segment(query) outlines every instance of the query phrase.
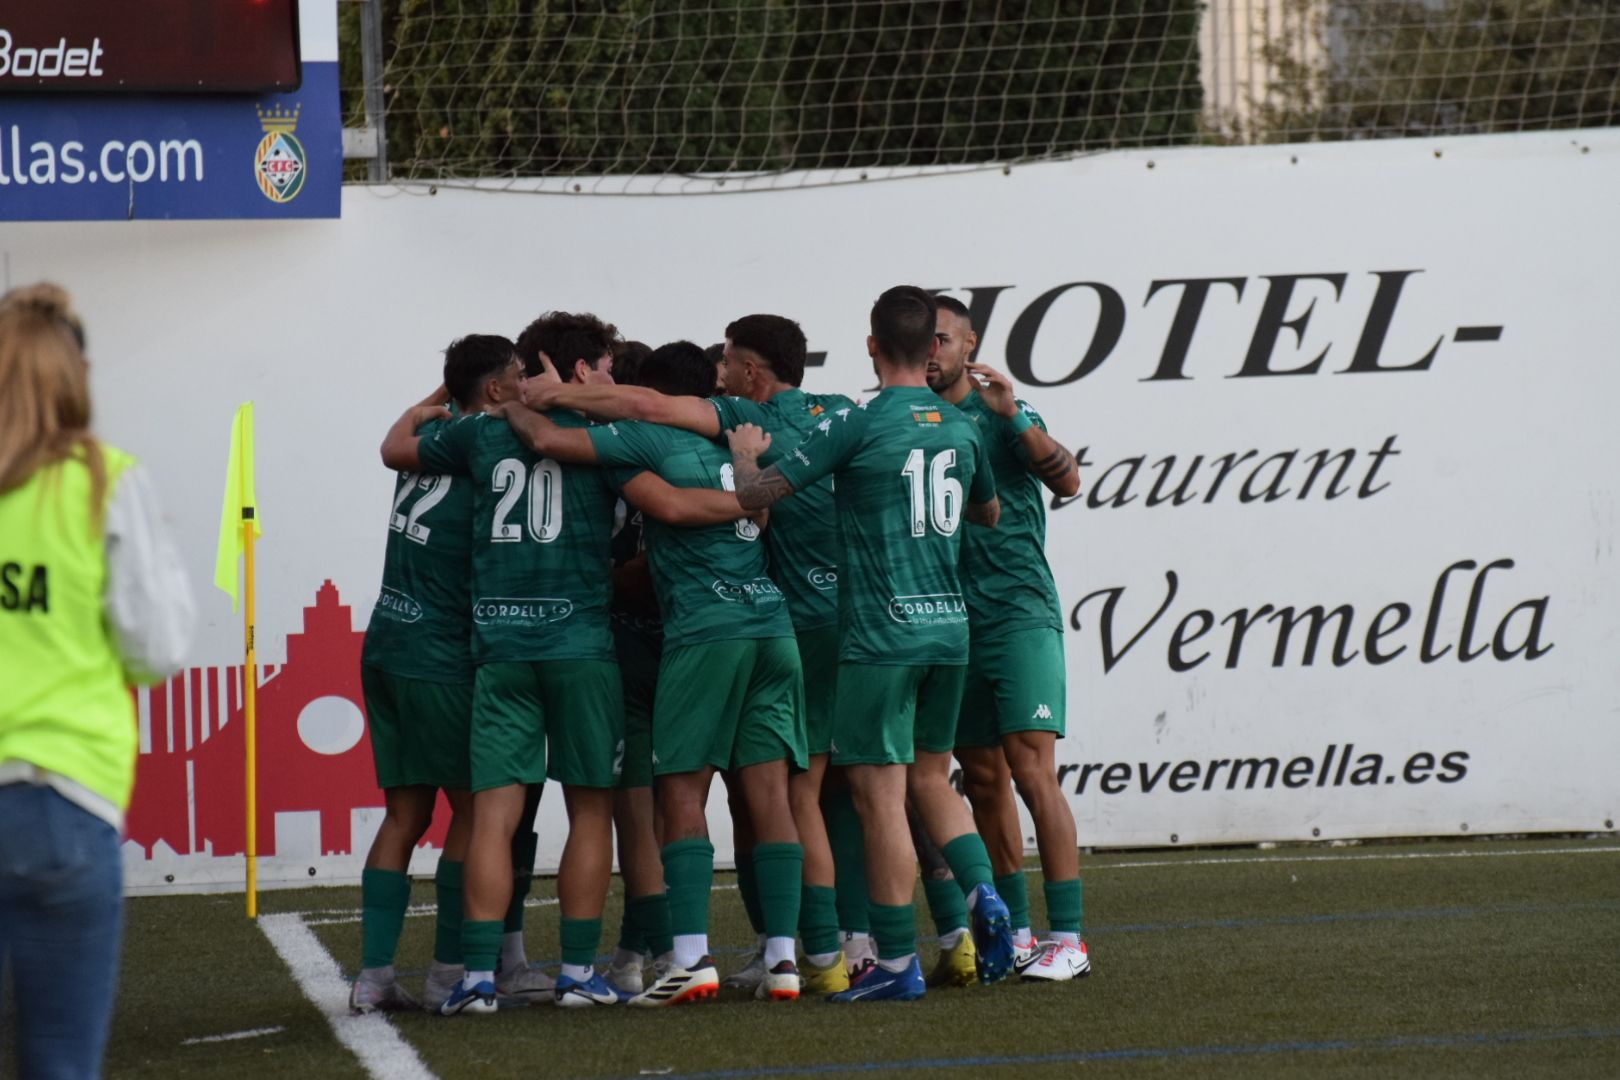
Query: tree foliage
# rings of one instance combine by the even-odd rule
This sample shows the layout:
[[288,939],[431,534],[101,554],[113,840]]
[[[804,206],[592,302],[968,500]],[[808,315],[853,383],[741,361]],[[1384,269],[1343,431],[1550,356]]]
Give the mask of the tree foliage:
[[[389,155],[397,178],[709,172],[973,163],[1017,160],[1079,150],[1186,143],[1201,137],[1196,0],[937,0],[385,0]],[[358,117],[358,20],[345,12],[347,115]]]

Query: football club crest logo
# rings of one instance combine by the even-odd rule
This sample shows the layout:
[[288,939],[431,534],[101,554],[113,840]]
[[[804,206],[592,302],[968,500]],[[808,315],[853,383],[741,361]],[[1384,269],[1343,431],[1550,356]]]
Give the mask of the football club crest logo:
[[301,104],[289,111],[277,106],[268,110],[257,108],[264,136],[258,144],[254,158],[255,177],[262,193],[274,203],[286,203],[295,198],[303,188],[307,173],[307,160],[305,150],[295,135]]

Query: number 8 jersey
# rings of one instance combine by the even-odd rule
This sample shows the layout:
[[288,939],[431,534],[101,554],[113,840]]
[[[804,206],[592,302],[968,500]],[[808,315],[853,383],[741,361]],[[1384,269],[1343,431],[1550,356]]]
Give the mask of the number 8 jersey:
[[[473,658],[477,663],[569,659],[615,660],[608,613],[611,599],[610,546],[616,496],[599,468],[565,465],[535,454],[517,438],[505,420],[476,412],[423,435],[418,452],[424,468],[471,480],[473,507],[471,519],[472,577],[471,605]],[[559,409],[546,415],[561,427],[586,427],[588,423],[576,413]]]
[[977,427],[959,411],[923,387],[890,387],[869,402],[829,413],[793,449],[786,449],[774,463],[796,490],[830,473],[834,478],[840,548],[839,577],[840,661],[880,665],[959,665],[968,662],[968,620],[957,571],[965,499],[982,504],[996,495],[995,483]]

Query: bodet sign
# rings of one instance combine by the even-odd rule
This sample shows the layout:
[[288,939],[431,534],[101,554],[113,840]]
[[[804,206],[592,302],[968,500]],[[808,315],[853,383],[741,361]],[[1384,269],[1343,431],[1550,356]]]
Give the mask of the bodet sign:
[[[798,318],[818,355],[807,388],[871,395],[865,315],[880,289],[903,280],[953,292],[973,308],[985,361],[1002,367],[1082,466],[1082,493],[1050,503],[1048,548],[1062,599],[1070,691],[1058,765],[1085,845],[1152,845],[1613,828],[1620,754],[1620,599],[1614,551],[1620,273],[1609,250],[1620,231],[1620,131],[1376,143],[1128,152],[994,171],[751,193],[642,199],[422,188],[345,188],[342,222],[10,226],[4,242],[13,282],[55,277],[75,290],[90,325],[99,421],[105,436],[141,455],[159,481],[198,585],[210,580],[227,434],[236,402],[255,400],[259,442],[261,654],[277,665],[262,678],[260,834],[270,881],[354,877],[382,804],[370,773],[356,663],[366,619],[377,595],[392,484],[375,450],[391,420],[436,384],[442,347],[468,331],[515,333],[546,308],[595,310],[641,340],[718,340],[730,318],[762,310]],[[241,880],[239,621],[209,590],[192,673],[140,698],[143,748],[129,850],[133,882],[155,888]],[[554,867],[566,826],[559,795],[548,791],[541,814],[541,862]],[[716,813],[716,845],[729,856],[729,829]]]

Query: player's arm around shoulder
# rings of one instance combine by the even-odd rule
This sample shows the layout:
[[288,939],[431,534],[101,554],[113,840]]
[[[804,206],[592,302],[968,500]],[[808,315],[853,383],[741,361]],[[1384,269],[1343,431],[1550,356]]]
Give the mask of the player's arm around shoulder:
[[734,493],[715,489],[675,487],[651,470],[638,473],[622,486],[625,499],[647,516],[666,524],[681,527],[701,527],[727,523],[747,516]]
[[447,406],[449,397],[447,389],[442,385],[420,402],[408,408],[390,427],[380,448],[383,463],[389,468],[398,471],[416,471],[420,469],[418,430],[434,420],[448,419],[451,415]]
[[589,465],[598,464],[598,454],[588,428],[563,427],[536,412],[532,408],[515,401],[507,401],[489,411],[491,417],[505,420],[518,440],[530,450],[538,455],[566,463]]
[[1003,373],[982,364],[968,364],[968,370],[978,381],[981,396],[990,410],[1002,418],[1015,443],[1013,447],[1023,460],[1027,469],[1055,494],[1067,498],[1078,494],[1080,483],[1077,463],[1070,452],[1049,435],[1043,420],[1031,406],[1015,396],[1012,383]]

